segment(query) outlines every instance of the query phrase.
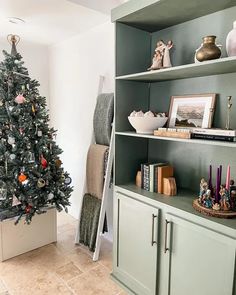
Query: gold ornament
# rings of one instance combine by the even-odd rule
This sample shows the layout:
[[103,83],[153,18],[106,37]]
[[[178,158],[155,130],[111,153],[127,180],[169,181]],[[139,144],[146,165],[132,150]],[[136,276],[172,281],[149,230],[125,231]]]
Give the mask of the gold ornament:
[[57,168],[60,168],[61,164],[62,166],[62,161],[60,159],[56,159],[58,160],[55,160],[55,164]]
[[38,189],[39,188],[43,188],[46,184],[45,180],[41,178],[39,178],[37,182]]

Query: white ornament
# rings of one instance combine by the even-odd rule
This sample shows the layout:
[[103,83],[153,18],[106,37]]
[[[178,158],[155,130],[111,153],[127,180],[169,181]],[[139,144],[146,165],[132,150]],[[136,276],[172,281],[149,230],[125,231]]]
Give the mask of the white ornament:
[[12,201],[12,207],[20,205],[21,203],[18,198],[14,195]]
[[53,193],[49,193],[48,196],[48,200],[52,200],[54,198],[54,194]]
[[236,56],[236,21],[234,21],[233,26],[233,28],[229,33],[226,40],[226,49],[228,56]]
[[3,100],[0,100],[0,107],[4,106],[3,105]]
[[15,154],[10,154],[9,158],[10,156],[10,160],[13,160],[11,161],[15,160],[16,156]]
[[144,115],[143,111],[140,111],[136,113],[135,117],[144,117]]
[[41,130],[37,130],[39,131],[37,133],[38,137],[42,137],[42,135],[43,135]]
[[130,115],[130,117],[135,117],[137,112],[135,111],[133,111]]
[[144,116],[145,117],[155,117],[154,113],[151,111],[149,111],[145,113]]
[[157,113],[157,115],[155,116],[160,117],[166,117],[166,114],[164,113]]
[[15,144],[15,138],[13,137],[9,137],[8,139],[8,143],[11,145]]

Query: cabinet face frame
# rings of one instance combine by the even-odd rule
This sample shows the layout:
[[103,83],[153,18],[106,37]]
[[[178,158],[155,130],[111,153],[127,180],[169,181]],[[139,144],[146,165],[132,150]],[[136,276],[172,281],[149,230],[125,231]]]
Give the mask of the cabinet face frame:
[[[159,209],[122,193],[116,192],[114,200],[114,232],[113,263],[113,277],[121,281],[126,287],[131,289],[134,293],[134,294],[151,295],[157,294],[158,284],[159,246],[160,241],[159,238]],[[140,213],[137,217],[144,226],[143,228],[137,227],[136,232],[130,232],[130,238],[135,240],[133,241],[128,238],[125,242],[124,237],[121,241],[122,229],[124,233],[124,220],[121,220],[126,217],[124,215],[124,209],[122,212],[123,218],[121,214],[121,207],[125,208],[126,205],[134,208],[137,207]],[[137,240],[141,243],[136,245],[137,248],[132,247],[126,250],[132,256],[131,260],[137,257],[137,268],[141,269],[147,267],[150,272],[145,274],[146,279],[149,275],[151,284],[148,285],[147,280],[142,281],[135,278],[136,268],[132,265],[125,265],[125,261],[120,259],[120,251],[124,250],[124,246],[129,244],[133,245]],[[135,228],[135,223],[127,225],[127,228]],[[135,210],[129,213],[134,215],[131,218],[136,221],[134,214]],[[150,265],[143,265],[146,261],[150,261]],[[147,221],[142,218],[150,215]],[[137,237],[140,233],[141,237]],[[141,208],[144,210],[139,210]]]
[[[225,294],[229,295],[234,294],[235,277],[234,276],[235,270],[235,266],[236,260],[235,262],[236,248],[236,240],[231,237],[210,229],[199,224],[192,222],[191,221],[177,216],[172,214],[167,213],[165,216],[165,221],[166,229],[164,238],[166,242],[164,246],[165,257],[166,269],[166,276],[167,280],[166,285],[167,293],[165,294],[172,295],[177,295],[171,291],[171,282],[172,260],[172,255],[177,255],[179,254],[175,248],[175,253],[173,254],[173,248],[175,247],[174,242],[175,244],[174,237],[174,226],[176,225],[186,229],[190,230],[194,233],[200,234],[204,237],[204,236],[217,242],[225,244],[228,248],[227,256],[229,260],[228,263],[229,266],[227,270],[228,278],[228,282],[225,287]],[[208,295],[213,295],[212,293]],[[221,270],[224,271],[224,269]]]

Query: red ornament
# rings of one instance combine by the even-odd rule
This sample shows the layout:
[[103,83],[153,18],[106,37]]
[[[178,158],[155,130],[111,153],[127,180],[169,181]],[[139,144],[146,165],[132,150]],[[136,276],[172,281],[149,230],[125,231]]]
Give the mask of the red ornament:
[[47,161],[42,154],[41,159],[41,164],[43,169],[46,169],[48,165]]
[[33,206],[28,205],[25,209],[26,213],[30,213],[30,211],[32,207]]

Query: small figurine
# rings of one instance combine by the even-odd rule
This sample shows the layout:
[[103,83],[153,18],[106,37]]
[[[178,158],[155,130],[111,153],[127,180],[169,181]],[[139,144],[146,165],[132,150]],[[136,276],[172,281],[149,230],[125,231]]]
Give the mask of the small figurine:
[[220,194],[221,198],[220,203],[221,210],[225,211],[229,211],[230,209],[230,204],[229,191],[224,187],[226,186],[222,185],[220,187]]
[[211,191],[209,188],[206,192],[205,197],[205,198],[204,202],[205,200],[204,204],[206,208],[212,208],[213,204],[211,196]]
[[170,58],[170,49],[173,48],[173,42],[170,40],[169,40],[166,45],[163,40],[161,40],[157,42],[157,44],[153,58],[151,67],[148,68],[148,70],[155,70],[163,68],[167,68],[172,67],[171,61]]
[[207,181],[203,178],[202,177],[200,184],[199,202],[200,204],[204,204],[205,199],[207,194],[208,186],[208,185]]
[[161,69],[163,66],[163,57],[160,51],[158,49],[154,55],[152,62],[152,66],[149,68],[147,69],[150,70],[154,70]]

